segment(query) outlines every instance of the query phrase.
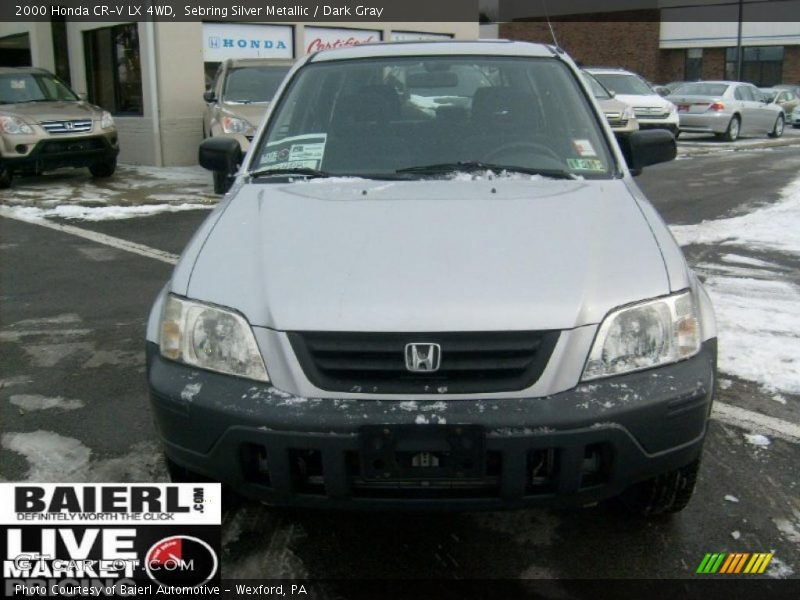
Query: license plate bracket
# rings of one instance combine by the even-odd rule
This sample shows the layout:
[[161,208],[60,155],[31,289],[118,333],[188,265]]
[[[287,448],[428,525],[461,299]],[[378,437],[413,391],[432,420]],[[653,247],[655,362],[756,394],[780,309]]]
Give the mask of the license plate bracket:
[[361,449],[361,474],[364,479],[385,481],[400,480],[465,479],[484,477],[485,473],[485,432],[483,427],[478,425],[379,425],[363,426],[360,431]]

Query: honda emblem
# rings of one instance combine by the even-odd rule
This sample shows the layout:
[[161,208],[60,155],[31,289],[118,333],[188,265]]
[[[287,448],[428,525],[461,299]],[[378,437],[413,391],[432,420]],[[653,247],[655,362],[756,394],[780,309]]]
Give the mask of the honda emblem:
[[436,371],[440,368],[441,362],[441,348],[439,344],[431,343],[410,343],[405,346],[405,361],[407,370],[411,372],[424,372],[431,373]]

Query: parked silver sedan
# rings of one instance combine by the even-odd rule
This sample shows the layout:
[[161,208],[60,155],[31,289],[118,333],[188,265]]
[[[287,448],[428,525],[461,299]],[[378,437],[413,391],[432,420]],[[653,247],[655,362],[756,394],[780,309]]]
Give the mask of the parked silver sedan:
[[705,81],[688,83],[677,88],[669,98],[678,108],[680,132],[699,133],[713,133],[727,141],[735,141],[741,135],[753,135],[766,134],[772,137],[780,137],[783,133],[785,125],[785,115],[780,106],[768,103],[762,93],[754,86],[747,83],[727,81]]

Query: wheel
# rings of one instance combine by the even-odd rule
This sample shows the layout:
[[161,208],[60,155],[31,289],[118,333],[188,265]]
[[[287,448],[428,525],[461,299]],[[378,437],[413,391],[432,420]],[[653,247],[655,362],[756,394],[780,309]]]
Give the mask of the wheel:
[[213,189],[216,194],[225,194],[230,188],[232,183],[230,179],[225,172],[219,171],[213,171]]
[[116,159],[111,159],[100,163],[96,163],[90,166],[89,169],[92,176],[96,178],[106,178],[111,176],[114,174],[117,164]]
[[740,117],[734,116],[731,120],[726,130],[723,134],[718,136],[725,141],[732,142],[737,140],[739,136],[741,125]]
[[11,186],[12,176],[10,170],[4,167],[0,167],[0,189],[6,189]]
[[630,511],[636,514],[644,516],[652,516],[676,513],[684,509],[688,504],[695,488],[700,462],[699,458],[683,467],[663,474],[630,487],[621,495],[621,500]]
[[772,138],[778,138],[782,136],[784,132],[785,126],[785,121],[783,115],[779,115],[777,119],[771,132],[768,133],[768,136]]

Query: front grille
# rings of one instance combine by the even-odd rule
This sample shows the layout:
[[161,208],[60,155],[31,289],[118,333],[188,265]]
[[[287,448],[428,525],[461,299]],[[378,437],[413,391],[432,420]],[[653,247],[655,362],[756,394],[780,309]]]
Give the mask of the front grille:
[[55,141],[48,141],[44,142],[41,148],[42,154],[54,154],[68,152],[79,152],[97,150],[101,149],[105,146],[101,138],[89,138],[67,139]]
[[[356,393],[385,394],[448,394],[519,391],[533,385],[544,370],[559,336],[559,331],[520,332],[395,333],[303,332],[289,332],[289,338],[302,368],[311,383],[323,390]],[[405,348],[408,343],[432,343],[441,345],[441,366],[437,371],[428,373],[409,372],[406,367]]]
[[48,121],[41,122],[40,124],[49,134],[60,134],[83,133],[88,132],[92,130],[92,119],[82,119],[80,120]]

